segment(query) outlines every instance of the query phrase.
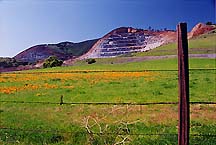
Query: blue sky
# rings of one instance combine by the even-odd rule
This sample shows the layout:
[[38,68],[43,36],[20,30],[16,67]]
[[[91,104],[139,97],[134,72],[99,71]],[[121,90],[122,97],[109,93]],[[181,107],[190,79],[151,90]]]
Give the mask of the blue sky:
[[190,30],[193,26],[199,22],[204,22],[211,21],[215,23],[215,4],[214,0],[0,0],[0,56],[13,56],[27,48],[34,45],[48,43],[56,43],[64,41],[68,41],[77,42],[101,37],[113,29],[122,26],[128,26],[146,29],[150,26],[153,28],[161,29],[166,28],[175,30],[178,23],[183,21],[188,23],[188,29]]

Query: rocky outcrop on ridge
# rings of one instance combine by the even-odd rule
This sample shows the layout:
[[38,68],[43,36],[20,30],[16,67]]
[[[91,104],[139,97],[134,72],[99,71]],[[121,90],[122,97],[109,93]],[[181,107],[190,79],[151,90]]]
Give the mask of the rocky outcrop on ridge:
[[216,29],[216,26],[214,25],[207,25],[203,23],[199,23],[190,31],[192,32],[189,32],[188,36],[189,40],[190,38],[198,36],[206,33],[212,30]]

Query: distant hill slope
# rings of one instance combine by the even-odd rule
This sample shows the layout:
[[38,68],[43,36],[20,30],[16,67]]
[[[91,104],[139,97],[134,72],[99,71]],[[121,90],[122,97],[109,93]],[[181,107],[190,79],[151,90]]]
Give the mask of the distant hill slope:
[[62,60],[66,60],[71,58],[75,58],[87,52],[94,44],[98,39],[93,39],[95,40],[90,40],[78,43],[67,42],[63,42],[56,44],[47,44],[37,45],[29,48],[16,55],[14,58],[19,61],[26,62],[31,62],[33,63],[38,61],[39,60],[43,60],[53,55],[57,57]]
[[[162,46],[169,43],[176,42],[177,38],[175,37],[177,36],[176,31],[172,31],[168,30],[161,31],[155,30],[157,31],[149,30],[137,29],[130,27],[121,27],[114,30],[107,34],[96,42],[93,46],[87,53],[80,57],[80,59],[93,58],[104,58],[113,57],[125,54],[139,52],[143,52],[150,51],[155,48]],[[188,33],[188,38],[190,39],[201,35],[209,32],[215,29],[215,25],[207,25],[202,23],[198,23],[192,30],[192,31]]]
[[[29,48],[18,54],[14,58],[18,61],[31,63],[35,63],[39,60],[43,60],[47,58],[52,55],[57,57],[62,60],[64,60],[65,64],[70,64],[76,58],[80,59],[95,58],[105,58],[114,57],[130,53],[143,52],[150,52],[154,50],[151,50],[160,46],[163,46],[169,43],[176,42],[176,31],[166,30],[162,31],[156,30],[149,30],[137,29],[130,27],[121,27],[116,29],[115,29],[110,32],[99,39],[90,40],[78,43],[67,42],[63,42],[56,44],[47,44],[37,45]],[[209,32],[215,29],[215,25],[207,25],[202,23],[198,23],[192,30],[192,31],[188,33],[188,38],[193,38]]]

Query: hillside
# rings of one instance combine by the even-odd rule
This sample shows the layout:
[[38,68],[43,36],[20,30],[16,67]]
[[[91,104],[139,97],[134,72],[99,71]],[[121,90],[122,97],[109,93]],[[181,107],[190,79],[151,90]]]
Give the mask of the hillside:
[[[198,36],[193,38],[188,41],[189,54],[215,54],[216,52],[216,41],[215,43],[216,37],[216,31],[210,31],[209,33]],[[163,45],[154,49],[150,51],[146,52],[133,53],[132,55],[136,57],[151,56],[156,56],[173,55],[177,55],[177,44],[175,41],[174,43],[170,43],[165,45]]]
[[[68,64],[76,58],[79,57],[79,59],[94,58],[105,58],[114,57],[130,53],[145,52],[149,52],[153,51],[152,49],[172,43],[176,41],[176,31],[170,30],[150,30],[138,29],[130,27],[122,27],[115,29],[105,35],[99,39],[90,40],[78,43],[67,42],[63,42],[56,44],[47,44],[37,45],[29,48],[18,54],[14,58],[19,61],[34,63],[40,60],[44,60],[50,56],[53,55],[64,61]],[[215,29],[215,25],[207,25],[202,23],[198,23],[192,30],[192,31],[188,33],[188,38],[192,39],[201,35],[209,32]]]
[[[169,44],[170,43],[176,42],[177,38],[175,37],[177,36],[176,31],[166,30],[162,31],[156,30],[149,30],[137,29],[130,27],[122,27],[114,30],[107,34],[95,43],[91,49],[87,53],[80,57],[80,59],[93,58],[105,58],[114,57],[130,53],[145,52],[150,52],[155,50],[152,50],[152,49]],[[203,34],[205,34],[215,29],[215,25],[207,25],[202,23],[198,23],[188,34],[188,38],[190,39],[195,38]]]
[[63,42],[56,44],[46,44],[38,45],[31,47],[16,55],[14,58],[19,61],[28,62],[34,63],[40,60],[43,60],[53,55],[57,57],[62,60],[66,60],[71,58],[75,58],[87,52],[93,45],[97,40],[98,39],[93,39],[95,40],[90,40],[78,43],[67,42]]
[[137,29],[130,27],[121,27],[114,30],[107,34],[95,43],[94,46],[90,49],[91,50],[81,57],[82,59],[89,58],[102,58],[113,57],[124,54],[135,52],[139,52],[148,51],[152,49],[167,43],[174,42],[176,38],[175,37],[176,34],[175,31],[165,30],[167,31],[157,31],[149,30]]

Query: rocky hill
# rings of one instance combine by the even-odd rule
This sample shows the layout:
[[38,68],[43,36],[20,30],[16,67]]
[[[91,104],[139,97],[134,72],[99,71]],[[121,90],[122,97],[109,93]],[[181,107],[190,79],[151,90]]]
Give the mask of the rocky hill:
[[[177,40],[176,35],[177,37],[176,31],[166,30],[162,31],[156,30],[158,31],[149,30],[137,29],[130,27],[122,27],[114,30],[107,34],[96,42],[93,46],[87,53],[80,57],[80,59],[95,58],[101,58],[114,57],[120,55],[137,52],[141,52],[148,51],[162,45],[169,43],[174,42]],[[192,38],[208,32],[214,29],[215,29],[215,25],[208,25],[201,23],[199,23],[193,28],[191,32],[188,33],[188,38]]]
[[78,43],[67,42],[63,42],[56,44],[47,44],[37,45],[29,48],[16,55],[14,58],[19,61],[25,62],[34,63],[40,60],[43,60],[49,57],[50,56],[55,56],[62,60],[66,60],[71,58],[75,58],[87,52],[94,44],[97,40],[98,39],[93,39],[95,40],[90,40]]
[[86,54],[82,56],[83,59],[88,58],[99,58],[112,57],[133,52],[137,52],[148,51],[161,45],[166,44],[164,43],[174,42],[176,38],[175,37],[176,33],[173,31],[153,31],[138,29],[133,28],[129,27],[122,27],[114,30],[109,33],[99,40],[98,41]]

